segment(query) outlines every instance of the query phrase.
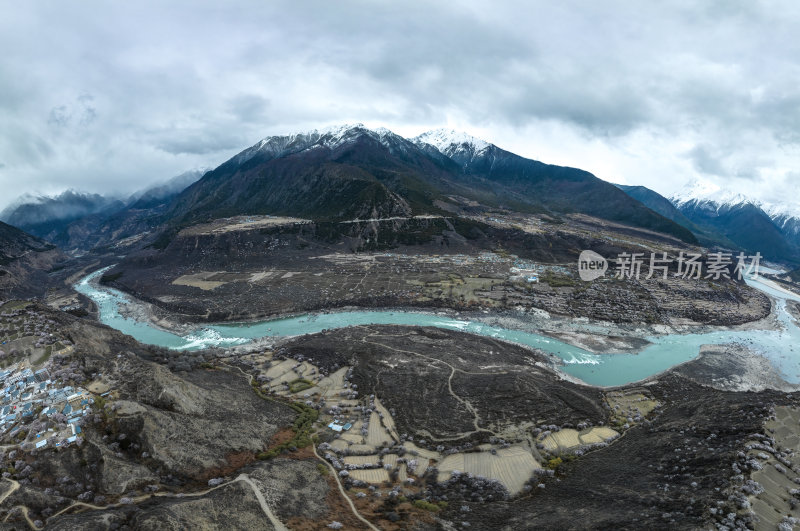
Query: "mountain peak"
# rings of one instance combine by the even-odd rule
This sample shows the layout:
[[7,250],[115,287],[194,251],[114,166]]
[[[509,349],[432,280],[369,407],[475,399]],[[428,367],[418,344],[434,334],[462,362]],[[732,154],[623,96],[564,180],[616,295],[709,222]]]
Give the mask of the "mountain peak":
[[743,194],[722,188],[712,181],[698,179],[688,183],[676,193],[669,198],[677,206],[679,206],[693,201],[714,203],[718,208],[724,206],[734,206],[744,204],[750,204],[761,207],[760,202],[752,199]]
[[777,223],[779,222],[784,223],[789,219],[793,218],[799,220],[800,220],[800,204],[770,203],[762,203],[762,209]]
[[423,142],[432,145],[444,153],[454,147],[458,148],[469,147],[475,152],[479,152],[493,145],[485,141],[462,132],[444,128],[440,128],[423,133],[412,140],[416,143]]
[[386,128],[369,129],[361,123],[346,123],[317,128],[309,131],[292,133],[287,135],[279,135],[266,137],[250,148],[239,154],[236,160],[238,164],[243,164],[257,155],[264,155],[270,158],[275,158],[317,147],[325,147],[333,149],[349,142],[353,142],[365,135],[370,137],[387,147],[393,149],[407,141]]

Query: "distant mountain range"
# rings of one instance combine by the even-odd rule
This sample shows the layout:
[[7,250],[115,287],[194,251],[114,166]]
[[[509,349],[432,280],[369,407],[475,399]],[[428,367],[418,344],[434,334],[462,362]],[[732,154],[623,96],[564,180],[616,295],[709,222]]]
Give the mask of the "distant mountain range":
[[52,241],[58,231],[71,222],[91,215],[118,210],[125,206],[122,201],[97,194],[80,192],[73,190],[68,190],[54,197],[42,196],[23,196],[0,213],[0,219],[9,224],[22,229],[31,234]]
[[201,168],[188,171],[172,178],[162,184],[159,184],[135,193],[128,199],[127,203],[128,208],[139,209],[152,208],[171,199],[200,178],[210,169],[208,168]]
[[169,202],[186,187],[200,178],[207,169],[197,169],[183,173],[164,182],[142,190],[125,199],[112,198],[98,194],[68,190],[56,196],[23,196],[0,212],[0,220],[66,249],[89,248],[104,239],[102,235],[113,233],[141,217],[148,217]]
[[650,208],[693,231],[704,245],[714,245],[745,250],[752,253],[761,252],[766,258],[793,263],[800,263],[800,209],[789,206],[763,203],[738,193],[734,193],[708,182],[694,181],[668,199],[642,186],[618,186],[624,191]]
[[122,200],[70,191],[53,198],[26,198],[3,211],[0,218],[65,249],[87,250],[97,246],[116,245],[120,239],[151,239],[209,219],[245,214],[291,215],[321,222],[463,212],[467,205],[545,215],[556,221],[570,214],[582,214],[674,236],[686,242],[761,253],[768,259],[800,264],[800,212],[784,206],[763,204],[703,183],[694,183],[669,199],[643,186],[615,186],[581,169],[546,164],[519,156],[482,140],[451,130],[439,129],[406,139],[384,128],[370,129],[358,123],[265,138],[212,170],[195,170]]

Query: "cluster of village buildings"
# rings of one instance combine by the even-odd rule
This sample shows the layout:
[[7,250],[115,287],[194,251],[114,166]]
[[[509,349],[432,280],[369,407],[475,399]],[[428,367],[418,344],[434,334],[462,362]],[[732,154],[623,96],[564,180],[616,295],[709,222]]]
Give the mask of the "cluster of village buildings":
[[14,366],[0,371],[0,436],[7,441],[12,440],[29,424],[36,420],[55,421],[40,423],[47,428],[37,433],[28,433],[20,445],[24,449],[40,449],[50,446],[62,446],[76,442],[82,431],[79,421],[89,411],[94,400],[86,390],[69,386],[63,386],[51,380],[47,369],[33,370],[27,367]]

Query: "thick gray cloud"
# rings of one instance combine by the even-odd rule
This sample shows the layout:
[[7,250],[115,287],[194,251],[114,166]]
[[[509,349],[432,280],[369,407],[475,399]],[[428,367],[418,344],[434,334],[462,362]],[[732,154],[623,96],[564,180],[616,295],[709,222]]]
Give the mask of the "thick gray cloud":
[[0,184],[5,190],[0,206],[23,192],[52,193],[71,188],[121,195],[197,166],[213,166],[265,136],[343,122],[360,121],[410,135],[441,125],[462,129],[511,150],[540,160],[585,168],[608,180],[646,185],[667,194],[694,177],[710,178],[769,200],[800,196],[795,179],[800,141],[800,42],[795,36],[800,10],[794,2],[723,1],[715,2],[473,2],[271,1],[15,2],[0,0],[0,161]]

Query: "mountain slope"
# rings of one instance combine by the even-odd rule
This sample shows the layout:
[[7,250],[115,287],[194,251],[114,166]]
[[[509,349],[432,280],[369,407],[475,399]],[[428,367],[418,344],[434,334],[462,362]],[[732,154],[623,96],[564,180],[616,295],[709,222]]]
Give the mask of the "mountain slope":
[[652,210],[690,229],[693,225],[691,221],[685,216],[666,198],[654,191],[644,186],[632,186],[617,184],[617,187]]
[[642,186],[631,186],[618,184],[617,187],[652,210],[690,230],[697,236],[700,243],[707,246],[718,245],[731,248],[737,247],[734,243],[711,227],[701,226],[688,219],[681,211],[677,209],[669,199],[646,187]]
[[689,184],[682,190],[670,198],[675,207],[693,223],[721,234],[736,246],[752,253],[759,252],[766,258],[781,261],[797,262],[800,255],[798,243],[790,238],[794,221],[789,215],[779,228],[774,219],[762,208],[762,204],[743,195],[724,190],[712,183],[697,181]]
[[188,171],[174,177],[162,184],[155,185],[135,193],[128,200],[128,208],[137,209],[151,208],[163,202],[168,201],[189,186],[201,178],[208,170],[208,168],[201,168]]
[[73,190],[67,190],[59,195],[52,197],[23,197],[15,204],[6,208],[0,216],[3,221],[41,238],[52,240],[58,232],[62,230],[65,225],[75,220],[91,215],[118,210],[125,205],[121,201],[98,194],[84,193]]
[[206,169],[189,170],[165,182],[151,186],[133,194],[125,202],[96,194],[83,193],[70,190],[53,197],[21,198],[2,213],[10,222],[66,250],[89,250],[98,245],[107,245],[126,238],[142,236],[161,221],[158,216],[178,193],[200,178]]
[[[319,219],[373,218],[412,214],[407,201],[389,189],[381,180],[391,172],[391,176],[413,173],[410,166],[390,156],[389,148],[364,128],[341,131],[336,130],[283,137],[272,137],[241,153],[206,175],[180,195],[170,209],[170,216],[181,224],[244,213],[289,215]],[[381,172],[370,171],[379,165]]]
[[0,265],[5,265],[31,253],[41,252],[52,250],[54,246],[15,227],[2,222],[0,222]]
[[527,159],[470,136],[448,130],[435,130],[419,136],[414,139],[418,145],[429,144],[460,165],[462,174],[483,179],[493,187],[501,184],[510,198],[533,204],[538,204],[550,211],[566,213],[581,213],[646,228],[676,236],[685,241],[695,243],[696,239],[691,231],[645,206],[611,184],[583,170],[546,164],[538,161]]
[[786,241],[800,252],[800,213],[795,209],[787,207],[783,205],[772,205],[766,204],[761,207],[767,214],[781,233]]
[[424,140],[437,140],[427,134],[410,141],[385,129],[371,130],[359,124],[312,131],[307,133],[267,138],[237,155],[206,175],[178,196],[166,215],[172,226],[183,226],[208,219],[243,214],[289,215],[317,220],[366,219],[442,213],[438,202],[451,196],[464,197],[490,207],[502,207],[514,210],[562,213],[582,213],[667,233],[691,242],[696,241],[690,231],[652,211],[613,186],[582,170],[549,165],[523,158],[486,143],[461,135],[462,143],[436,146]]
[[37,296],[42,294],[46,288],[47,281],[46,274],[56,263],[63,259],[61,253],[52,245],[13,226],[0,222],[0,298]]
[[712,227],[740,247],[750,252],[760,252],[767,258],[778,260],[791,260],[796,259],[796,251],[790,246],[774,223],[758,206],[748,203],[743,203],[736,205],[718,205],[710,202],[697,200],[681,204],[680,209],[690,220],[697,224]]

